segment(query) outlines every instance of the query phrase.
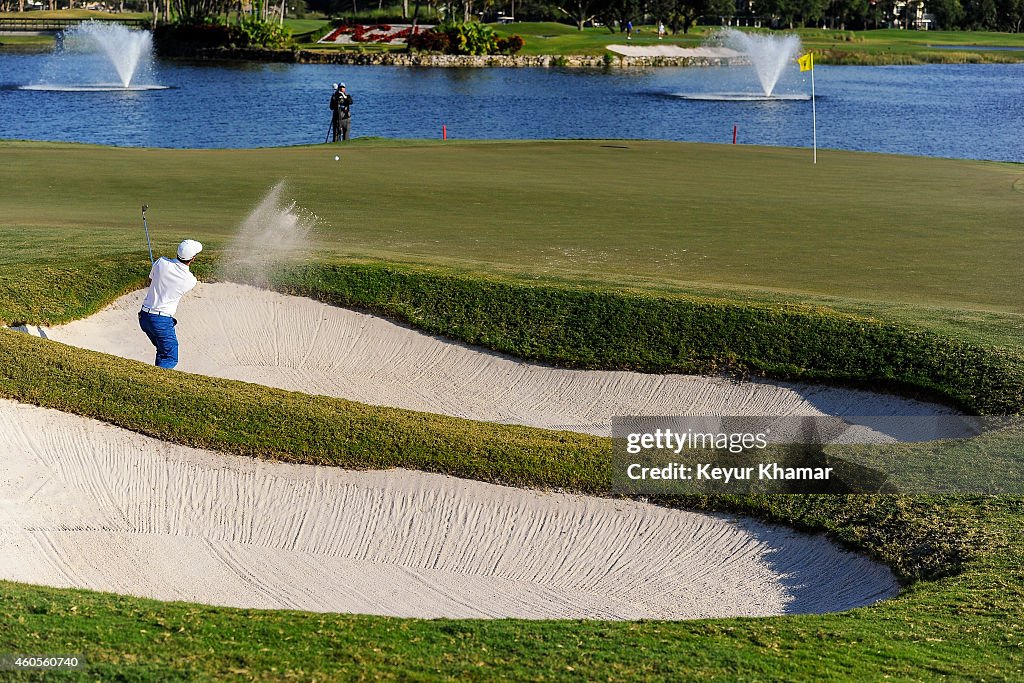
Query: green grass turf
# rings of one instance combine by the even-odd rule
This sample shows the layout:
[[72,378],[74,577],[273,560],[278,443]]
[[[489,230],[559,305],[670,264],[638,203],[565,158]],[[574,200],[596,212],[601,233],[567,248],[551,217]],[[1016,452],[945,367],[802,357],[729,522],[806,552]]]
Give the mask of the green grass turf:
[[[807,49],[815,49],[817,63],[861,65],[984,62],[1015,62],[1024,60],[1024,52],[987,49],[994,47],[1024,47],[1024,35],[981,31],[908,31],[884,29],[857,32],[819,29],[796,29]],[[499,35],[520,34],[525,40],[523,55],[600,55],[605,53],[608,45],[625,43],[625,34],[605,28],[589,28],[579,31],[573,26],[554,22],[520,22],[512,24],[491,24]],[[686,34],[668,35],[662,40],[657,39],[656,26],[640,25],[634,32],[631,45],[676,45],[692,48],[700,44],[721,27],[713,26],[696,26]],[[285,23],[300,47],[326,50],[357,49],[353,46],[320,45],[315,42],[329,22],[324,19],[286,19]],[[59,10],[54,12],[0,13],[0,17],[55,18],[112,18],[147,19],[150,15],[143,13],[112,14],[83,10]],[[52,46],[53,36],[34,37],[0,37],[0,52],[36,49]],[[363,44],[363,50],[402,50],[402,46]],[[938,49],[935,45],[962,45],[962,50]]]
[[153,14],[144,12],[127,12],[114,14],[109,12],[83,9],[42,10],[25,12],[0,12],[0,18],[31,19],[91,19],[108,20],[127,19],[134,20],[151,18]]
[[[991,62],[1018,62],[1024,60],[1024,52],[989,49],[995,47],[1024,47],[1024,35],[995,32],[947,31],[906,31],[890,29],[850,32],[810,29],[797,30],[806,48],[815,50],[817,63],[849,64],[858,65]],[[962,49],[937,48],[937,46],[958,45]]]
[[[236,151],[131,150],[42,143],[0,144],[0,237],[0,319],[43,322],[82,316],[141,280],[147,270],[138,206],[147,201],[158,249],[166,254],[184,233],[206,241],[215,254],[270,185],[286,176],[299,203],[325,219],[315,241],[318,263],[396,260],[503,282],[569,283],[661,293],[700,293],[755,302],[817,302],[925,325],[953,337],[1020,350],[1020,267],[1003,253],[1019,249],[1021,236],[1012,218],[1022,202],[1016,165],[827,152],[813,168],[806,151],[634,142],[483,143],[408,143],[366,140],[345,146]],[[829,530],[841,541],[878,554],[914,583],[897,600],[841,615],[667,623],[417,621],[166,605],[116,596],[0,583],[0,652],[82,652],[92,661],[82,679],[124,680],[329,678],[440,679],[555,679],[603,676],[613,679],[795,680],[932,679],[1014,680],[1024,676],[1021,504],[1020,498],[817,497],[687,500],[693,506],[744,512],[803,528]],[[62,347],[8,332],[0,335],[0,395],[100,418],[169,440],[259,457],[359,467],[402,465],[494,481],[598,493],[608,491],[601,439],[427,416],[194,376],[172,376],[145,365]]]
[[892,29],[882,29],[866,31],[836,31],[813,29],[802,29],[797,31],[806,45],[826,45],[842,48],[843,43],[852,48],[868,50],[888,49],[901,51],[915,49],[932,49],[936,46],[955,45],[962,46],[966,49],[977,49],[983,52],[985,47],[1024,47],[1024,35],[1019,34],[983,31],[907,31]]
[[[799,34],[805,47],[816,51],[816,63],[864,65],[981,62],[1015,62],[1024,60],[1024,52],[987,49],[994,47],[1024,47],[1024,37],[1020,34],[974,31],[905,31],[886,29],[854,32],[816,29],[800,29],[782,32]],[[553,22],[521,22],[512,24],[491,24],[500,36],[519,34],[525,39],[522,55],[603,55],[609,45],[626,43],[625,34],[605,28],[586,28],[580,32],[574,26]],[[670,35],[658,40],[656,26],[637,26],[630,45],[676,45],[689,48],[703,44],[720,27],[706,26],[695,27],[686,34]],[[302,24],[304,31],[292,30],[296,35],[313,30],[311,21]],[[936,45],[961,45],[961,50],[935,48]],[[300,38],[303,47],[313,46],[306,39]]]
[[0,52],[30,52],[34,53],[45,52],[49,52],[55,44],[55,38],[51,35],[0,35]]
[[325,19],[296,19],[286,18],[284,23],[285,27],[289,29],[293,35],[305,34],[320,30],[331,22]]
[[[1024,36],[1017,34],[982,32],[903,31],[886,29],[854,32],[816,29],[801,29],[779,33],[798,33],[805,47],[816,51],[818,63],[874,64],[982,61],[1024,61],[1024,53],[986,49],[993,46],[1007,46],[1024,47]],[[493,26],[500,35],[518,34],[524,37],[525,43],[522,53],[529,55],[554,54],[602,54],[608,45],[625,43],[625,34],[617,32],[613,33],[606,28],[589,28],[579,31],[574,27],[552,22],[523,22]],[[682,47],[696,47],[721,27],[703,26],[695,27],[687,34],[670,35],[658,40],[656,26],[639,26],[629,43],[635,45],[678,45]],[[963,45],[963,50],[935,49],[934,45]]]
[[[852,312],[890,315],[1019,349],[1024,323],[1024,267],[1019,258],[1024,242],[1018,218],[1024,206],[1024,173],[1017,164],[914,158],[824,150],[814,166],[808,150],[652,142],[406,142],[359,140],[347,145],[280,149],[203,151],[120,149],[45,143],[0,143],[0,185],[5,188],[0,236],[17,247],[0,254],[0,263],[30,271],[80,265],[88,256],[144,258],[139,206],[146,201],[156,247],[166,253],[184,234],[195,236],[215,249],[226,245],[240,222],[273,184],[284,178],[297,202],[323,219],[314,241],[317,260],[372,259],[437,265],[456,270],[775,301],[821,303]],[[0,321],[54,322],[72,316],[44,278],[26,278],[7,267],[0,304]]]

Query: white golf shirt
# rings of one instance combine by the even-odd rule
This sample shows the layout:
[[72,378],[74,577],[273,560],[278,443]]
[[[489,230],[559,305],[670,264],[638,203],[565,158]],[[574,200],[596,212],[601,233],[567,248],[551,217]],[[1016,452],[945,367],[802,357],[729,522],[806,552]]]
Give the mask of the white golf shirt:
[[173,316],[176,310],[181,297],[196,286],[197,280],[191,273],[188,266],[175,259],[161,257],[154,262],[151,269],[150,276],[152,282],[142,306],[151,311]]

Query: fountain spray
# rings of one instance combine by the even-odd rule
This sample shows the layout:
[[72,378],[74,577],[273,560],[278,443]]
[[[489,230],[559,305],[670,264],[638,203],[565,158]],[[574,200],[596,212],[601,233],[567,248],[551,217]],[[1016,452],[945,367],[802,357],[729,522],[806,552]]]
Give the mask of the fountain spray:
[[41,78],[38,82],[20,87],[29,90],[85,91],[112,91],[161,89],[165,87],[152,84],[154,62],[152,32],[135,30],[119,24],[103,21],[86,21],[64,31],[60,47],[47,61]]
[[801,50],[800,38],[794,34],[765,34],[744,32],[734,29],[723,29],[714,34],[714,41],[739,52],[747,58],[754,69],[765,98],[771,98],[777,83],[784,70],[793,60]]

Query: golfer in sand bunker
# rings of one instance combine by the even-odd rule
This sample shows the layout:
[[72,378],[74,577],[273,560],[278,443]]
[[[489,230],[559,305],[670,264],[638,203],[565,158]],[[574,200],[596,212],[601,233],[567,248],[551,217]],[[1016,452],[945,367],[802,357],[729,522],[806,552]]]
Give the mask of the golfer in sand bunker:
[[187,238],[178,245],[176,260],[162,257],[153,262],[150,274],[150,285],[139,314],[139,324],[156,348],[156,366],[171,370],[178,364],[178,342],[175,331],[176,320],[174,316],[181,297],[196,286],[198,280],[190,273],[189,265],[202,250],[202,243]]

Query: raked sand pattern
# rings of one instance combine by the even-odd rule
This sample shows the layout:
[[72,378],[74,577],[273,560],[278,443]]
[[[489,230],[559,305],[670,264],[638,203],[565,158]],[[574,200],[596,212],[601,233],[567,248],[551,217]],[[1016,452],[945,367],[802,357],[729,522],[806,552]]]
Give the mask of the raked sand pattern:
[[[201,284],[183,299],[178,312],[181,355],[179,370],[363,402],[481,420],[610,435],[613,415],[760,415],[917,416],[956,414],[939,405],[876,393],[814,385],[616,371],[569,370],[525,362],[427,335],[384,319],[305,299],[234,284]],[[59,327],[30,331],[64,343],[151,363],[155,352],[138,325],[137,315],[144,292],[128,294],[90,318]],[[915,434],[893,434],[900,440],[913,440]]]
[[824,539],[750,521],[661,508],[637,502],[527,491],[405,470],[362,472],[260,461],[168,444],[95,421],[50,410],[0,400],[0,578],[61,587],[78,587],[156,598],[243,607],[349,612],[414,617],[474,617],[664,619],[836,611],[871,603],[897,593],[897,583],[887,568],[859,555],[847,553]]

